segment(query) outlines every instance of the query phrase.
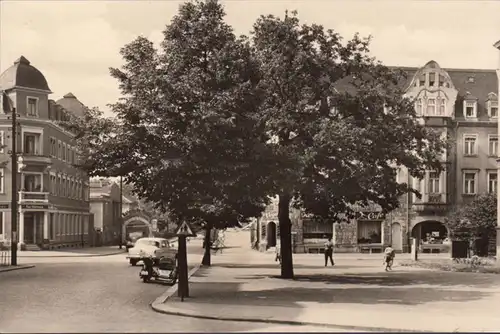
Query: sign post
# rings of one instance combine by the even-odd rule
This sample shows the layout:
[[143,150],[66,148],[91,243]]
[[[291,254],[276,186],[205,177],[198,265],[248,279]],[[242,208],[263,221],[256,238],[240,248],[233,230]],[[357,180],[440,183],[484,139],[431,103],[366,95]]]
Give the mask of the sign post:
[[178,249],[177,258],[179,271],[178,290],[178,297],[180,297],[183,302],[185,297],[189,297],[188,272],[187,251],[187,247],[186,238],[189,236],[195,236],[191,228],[187,222],[183,222],[179,227],[176,233],[178,240]]

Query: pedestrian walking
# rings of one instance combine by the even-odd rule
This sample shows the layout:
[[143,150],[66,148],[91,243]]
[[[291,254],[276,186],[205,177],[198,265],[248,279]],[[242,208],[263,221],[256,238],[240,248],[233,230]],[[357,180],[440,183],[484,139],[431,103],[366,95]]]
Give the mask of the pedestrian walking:
[[333,255],[333,247],[334,245],[330,236],[327,241],[328,242],[325,242],[324,254],[325,260],[325,268],[327,265],[329,260],[332,266],[334,266]]
[[385,248],[384,253],[384,261],[385,271],[392,270],[392,267],[395,256],[395,251],[392,247],[392,245],[389,245]]
[[275,258],[275,262],[277,262],[279,261],[280,265],[281,263],[281,247],[279,241],[276,245],[275,250],[276,254]]

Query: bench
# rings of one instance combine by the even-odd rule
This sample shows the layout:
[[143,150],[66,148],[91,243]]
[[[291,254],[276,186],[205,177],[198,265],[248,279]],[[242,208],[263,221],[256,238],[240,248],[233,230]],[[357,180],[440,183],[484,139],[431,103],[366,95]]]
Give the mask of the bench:
[[360,253],[370,253],[368,254],[377,253],[382,253],[383,251],[383,247],[382,245],[372,244],[368,244],[364,245],[359,245],[358,248]]

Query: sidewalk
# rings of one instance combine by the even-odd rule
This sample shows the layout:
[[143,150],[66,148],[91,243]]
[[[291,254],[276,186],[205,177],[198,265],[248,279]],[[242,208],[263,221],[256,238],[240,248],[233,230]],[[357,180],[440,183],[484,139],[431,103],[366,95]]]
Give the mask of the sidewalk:
[[274,261],[274,254],[259,253],[248,248],[249,235],[243,231],[226,233],[226,244],[229,248],[212,258],[213,266],[209,268],[201,268],[190,280],[190,298],[182,302],[175,296],[170,297],[165,303],[152,305],[158,312],[211,319],[289,324],[318,325],[363,331],[494,331],[500,329],[500,320],[495,307],[500,304],[500,275],[491,275],[464,273],[445,273],[397,266],[397,261],[393,272],[384,272],[381,259],[351,261],[348,257],[337,256],[335,267],[324,268],[322,255],[294,256],[295,280],[284,280],[276,278],[280,273],[279,267]]
[[38,251],[18,251],[18,256],[19,258],[60,257],[86,257],[107,256],[126,253],[126,249],[124,245],[122,249],[117,246],[105,246],[101,247],[95,247],[81,248],[69,249],[69,248],[58,250],[44,251],[46,250]]

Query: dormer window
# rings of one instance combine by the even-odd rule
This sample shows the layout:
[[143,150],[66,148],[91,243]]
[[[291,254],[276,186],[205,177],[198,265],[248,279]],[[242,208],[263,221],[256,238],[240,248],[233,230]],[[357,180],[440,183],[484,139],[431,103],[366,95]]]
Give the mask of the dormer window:
[[466,100],[464,100],[463,109],[464,118],[469,119],[477,118],[477,102],[476,100],[468,99]]
[[429,86],[432,87],[435,85],[436,79],[436,73],[429,73]]
[[498,118],[498,99],[496,94],[494,93],[489,93],[488,96],[487,104],[488,114],[490,118]]
[[34,97],[27,97],[27,115],[30,116],[34,117],[38,116],[38,98]]

